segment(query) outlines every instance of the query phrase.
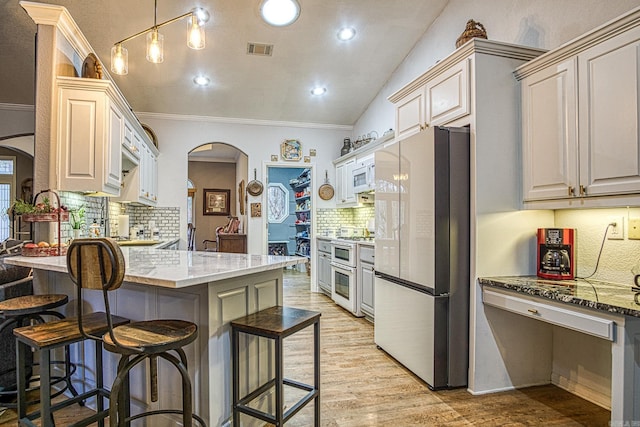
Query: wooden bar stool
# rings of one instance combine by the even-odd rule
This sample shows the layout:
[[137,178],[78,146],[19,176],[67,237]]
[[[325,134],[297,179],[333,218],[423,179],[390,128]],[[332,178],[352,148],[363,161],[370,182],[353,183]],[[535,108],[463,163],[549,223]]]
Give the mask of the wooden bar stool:
[[[0,302],[0,315],[5,319],[0,325],[0,332],[10,327],[18,328],[35,323],[45,323],[44,316],[50,316],[60,319],[64,319],[64,315],[52,310],[68,303],[68,296],[60,294],[45,294],[43,295],[26,295],[5,300]],[[70,362],[69,346],[65,346],[64,354],[64,361],[51,361],[50,365],[64,365],[64,374],[50,377],[49,387],[54,387],[61,382],[65,383],[64,387],[60,388],[51,397],[56,397],[68,389],[75,396],[79,395],[71,382],[71,378],[77,367]],[[27,393],[36,390],[40,387],[40,378],[31,376],[27,372]],[[17,389],[0,391],[0,397],[17,397],[18,393]],[[1,405],[10,408],[17,408],[17,403],[6,402]],[[33,364],[31,358],[26,362],[34,366],[40,365],[37,363]],[[5,374],[11,371],[17,371],[14,369],[0,373]],[[37,403],[37,399],[29,403]],[[38,383],[32,387],[31,383]]]
[[[187,359],[183,347],[194,341],[198,336],[197,324],[180,320],[153,320],[133,322],[123,325],[116,325],[110,320],[113,316],[110,311],[108,293],[119,288],[124,280],[125,265],[122,252],[114,240],[105,238],[96,239],[74,239],[67,252],[67,264],[69,273],[78,290],[79,329],[84,336],[103,343],[106,350],[120,355],[117,374],[111,389],[109,420],[111,427],[127,426],[135,419],[161,414],[182,414],[182,426],[191,427],[195,418],[201,426],[206,426],[204,420],[193,413],[191,383],[187,369]],[[157,358],[162,358],[176,367],[182,377],[182,409],[161,409],[149,411],[131,416],[129,412],[129,370],[145,360],[149,359],[152,402],[157,400]],[[108,321],[108,330],[103,334],[94,334],[84,328],[81,302],[84,291],[99,290],[103,293],[104,305]]]
[[103,384],[102,346],[100,341],[96,341],[95,352],[95,360],[96,386],[92,389],[65,400],[52,405],[50,387],[40,387],[40,402],[41,410],[27,414],[27,405],[26,396],[27,386],[25,378],[26,367],[25,356],[30,347],[39,351],[40,375],[40,384],[47,384],[51,382],[49,367],[51,358],[51,352],[58,348],[85,340],[84,333],[93,334],[101,334],[108,330],[109,324],[116,325],[124,325],[130,320],[115,316],[108,317],[105,313],[98,312],[83,316],[82,334],[79,325],[79,318],[71,317],[59,320],[14,329],[17,343],[18,418],[21,426],[37,426],[32,422],[40,417],[42,426],[54,426],[53,412],[57,410],[83,401],[92,397],[97,397],[97,413],[68,427],[76,427],[85,426],[97,421],[99,426],[104,426],[104,420],[109,414],[104,408],[105,400],[110,394]]
[[[235,320],[231,322],[232,359],[233,411],[233,426],[240,427],[240,414],[243,413],[273,424],[277,427],[282,426],[310,401],[314,400],[314,426],[320,427],[320,317],[322,313],[289,307],[275,306]],[[239,333],[273,339],[275,343],[275,374],[273,378],[241,398],[239,391]],[[313,386],[289,379],[284,378],[283,339],[311,325],[314,327],[314,382]],[[254,399],[275,386],[275,414],[268,413],[249,406]],[[284,412],[284,385],[309,392]]]

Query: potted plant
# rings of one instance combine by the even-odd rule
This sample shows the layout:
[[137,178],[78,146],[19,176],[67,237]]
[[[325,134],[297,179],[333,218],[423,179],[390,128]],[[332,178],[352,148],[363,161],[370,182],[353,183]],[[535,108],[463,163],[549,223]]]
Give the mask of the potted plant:
[[84,205],[79,208],[70,210],[69,214],[69,222],[73,231],[73,238],[75,239],[80,237],[81,229],[86,225],[85,212],[85,207]]

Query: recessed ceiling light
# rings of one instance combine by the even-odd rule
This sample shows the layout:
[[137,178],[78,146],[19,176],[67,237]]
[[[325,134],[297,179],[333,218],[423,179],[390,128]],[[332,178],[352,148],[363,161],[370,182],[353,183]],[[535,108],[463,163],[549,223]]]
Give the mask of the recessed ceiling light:
[[355,37],[356,31],[354,28],[348,27],[347,27],[340,29],[340,30],[337,35],[338,39],[342,41],[347,41],[352,39]]
[[323,95],[325,92],[326,94],[326,88],[322,87],[316,87],[311,90],[312,95],[317,95],[315,96]]
[[300,13],[300,7],[297,0],[263,0],[260,7],[261,14],[264,20],[269,24],[275,26],[284,26],[289,25],[296,21]]
[[200,86],[205,86],[209,85],[210,81],[210,80],[208,77],[204,76],[195,76],[193,80],[195,84],[199,85]]

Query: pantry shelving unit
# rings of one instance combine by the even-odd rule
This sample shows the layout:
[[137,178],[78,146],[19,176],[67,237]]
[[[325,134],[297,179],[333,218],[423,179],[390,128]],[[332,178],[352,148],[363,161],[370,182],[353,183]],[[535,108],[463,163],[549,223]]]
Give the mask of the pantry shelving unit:
[[309,259],[311,254],[310,248],[311,244],[311,169],[306,169],[296,178],[290,180],[290,185],[295,194],[295,198],[296,208],[295,213],[296,217],[295,226],[296,231],[295,238],[296,244],[295,255],[303,256]]

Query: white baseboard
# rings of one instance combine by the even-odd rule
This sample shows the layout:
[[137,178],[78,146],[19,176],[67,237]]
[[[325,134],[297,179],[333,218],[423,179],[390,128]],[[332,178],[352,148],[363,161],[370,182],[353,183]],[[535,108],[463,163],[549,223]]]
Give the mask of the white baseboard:
[[549,381],[542,381],[544,382],[539,382],[527,384],[524,384],[516,386],[510,386],[498,388],[482,390],[478,391],[467,388],[468,392],[473,395],[480,395],[489,394],[508,391],[530,387],[545,385],[549,384]]

